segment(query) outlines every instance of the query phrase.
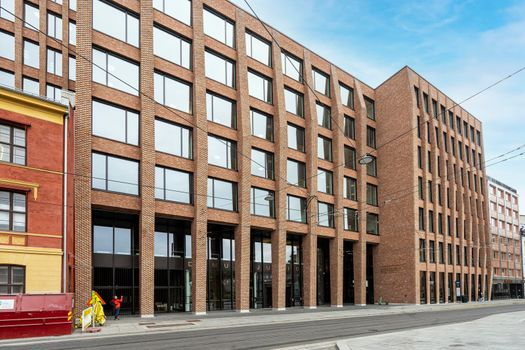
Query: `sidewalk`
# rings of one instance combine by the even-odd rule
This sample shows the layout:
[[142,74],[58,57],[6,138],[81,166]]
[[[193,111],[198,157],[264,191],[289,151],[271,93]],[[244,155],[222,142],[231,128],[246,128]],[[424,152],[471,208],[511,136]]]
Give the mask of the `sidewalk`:
[[11,344],[27,344],[39,342],[48,342],[68,340],[80,340],[104,337],[116,337],[134,334],[146,334],[168,332],[182,332],[186,331],[249,326],[298,322],[309,322],[330,319],[350,318],[408,313],[455,310],[492,307],[502,305],[525,304],[525,300],[506,300],[478,303],[458,304],[408,305],[395,305],[381,306],[377,305],[361,306],[347,306],[342,308],[320,307],[314,310],[299,308],[294,308],[284,311],[260,310],[254,310],[248,313],[228,312],[210,312],[206,315],[196,316],[190,313],[177,313],[160,315],[153,318],[141,318],[137,316],[122,316],[120,320],[114,321],[109,316],[105,326],[101,327],[101,332],[93,334],[82,333],[79,329],[69,336],[33,338],[0,341],[0,347]]

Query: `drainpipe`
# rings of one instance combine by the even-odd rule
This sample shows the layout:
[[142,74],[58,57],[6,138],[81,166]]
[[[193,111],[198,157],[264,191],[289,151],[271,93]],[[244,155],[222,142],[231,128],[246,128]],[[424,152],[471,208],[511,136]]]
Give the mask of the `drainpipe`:
[[63,242],[63,261],[62,272],[63,276],[62,281],[63,282],[62,289],[62,293],[67,293],[67,231],[68,219],[67,221],[68,211],[67,212],[68,202],[67,192],[68,184],[68,124],[71,106],[68,102],[68,112],[64,118],[64,147],[63,154],[64,152],[63,177]]
[[69,118],[75,105],[75,95],[72,91],[62,90],[62,101],[68,103],[68,109],[67,113],[64,117],[64,147],[63,152],[64,156],[63,171],[63,243],[62,276],[62,293],[67,293],[67,243],[68,235],[67,237],[68,219],[68,169],[68,138]]

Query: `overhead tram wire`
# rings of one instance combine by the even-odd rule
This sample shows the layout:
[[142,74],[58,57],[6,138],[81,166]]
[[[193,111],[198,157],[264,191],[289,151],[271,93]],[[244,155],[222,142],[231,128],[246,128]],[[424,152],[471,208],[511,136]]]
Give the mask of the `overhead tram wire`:
[[[9,10],[0,5],[0,8],[32,28],[40,34],[55,41],[61,46],[71,51],[76,55],[124,84],[136,91],[141,95],[156,103],[156,101],[151,97],[110,72],[104,68],[96,64],[89,58],[79,54],[75,50],[71,49],[61,41],[47,34],[13,13]],[[196,125],[189,119],[178,113],[177,111],[159,103],[160,106],[164,109],[189,123],[189,124],[206,133],[207,131]],[[462,103],[476,96],[520,72],[525,69],[525,66],[523,68],[511,74],[461,102]],[[248,0],[244,0],[245,2],[250,8],[255,16],[272,38],[278,47],[282,49],[277,41],[267,27],[261,20],[247,1]],[[308,189],[292,184],[288,184],[284,189],[294,186],[305,192],[308,197],[310,197]],[[264,167],[237,149],[237,153],[248,159],[254,163],[262,167]],[[338,127],[344,136],[350,141],[355,142],[355,141],[347,137],[344,132],[333,118],[331,114],[331,119]],[[319,98],[311,86],[305,81],[305,85],[312,91],[318,102],[320,102]],[[405,135],[401,135],[394,139],[387,142],[389,143]],[[301,74],[297,67],[291,62],[292,66]],[[318,176],[317,174],[305,179],[306,180]],[[377,147],[373,152],[386,144],[384,144]],[[287,181],[287,180],[278,175],[283,180]],[[407,132],[414,130],[414,127]],[[227,147],[227,145],[224,141],[221,140]],[[344,164],[336,166],[343,166]]]
[[[458,103],[456,103],[451,107],[445,110],[445,113],[455,107],[459,106],[464,103],[488,90],[497,85],[519,73],[525,70],[525,65],[523,67],[513,72],[497,81],[493,83],[487,87],[477,92]],[[378,149],[379,149],[399,139],[412,131],[416,129],[420,126],[424,125],[424,123],[420,123],[415,127],[408,130],[396,137],[375,148],[374,150],[369,153],[362,155],[356,158],[360,159],[371,153],[377,153]],[[279,44],[267,27],[265,23],[263,22],[249,3],[248,0],[244,0],[247,6],[249,7],[253,14],[265,29],[279,48],[282,50],[281,46]],[[320,102],[314,90],[305,82],[309,89],[313,91],[318,101]],[[295,66],[291,60],[290,62],[292,65],[300,74],[299,70]],[[437,118],[442,117],[442,113],[440,113]]]
[[[95,63],[89,58],[80,54],[75,50],[71,49],[61,41],[51,36],[30,24],[20,17],[15,15],[14,13],[0,5],[0,8],[10,14],[42,35],[56,42],[61,46],[72,52],[77,56],[81,58],[93,66],[109,75],[127,86],[142,96],[157,104],[162,108],[172,114],[184,120],[194,127],[207,134],[209,133],[201,127],[197,125],[191,120],[182,115],[175,110],[161,103],[157,103],[155,99],[140,90],[140,89],[133,86],[126,81],[120,78],[104,68]],[[236,152],[260,167],[265,167],[245,154],[236,147]],[[228,144],[223,140],[219,138],[218,140],[224,144],[229,148]],[[282,178],[279,174],[276,175],[286,182],[286,179]],[[306,192],[306,195],[308,195],[306,188],[300,188]]]
[[[453,106],[438,114],[437,119],[442,118],[445,113],[456,107],[460,106],[464,103],[507,80],[525,70],[525,66],[517,70],[502,78],[483,89],[477,92],[458,103],[455,103]],[[376,152],[381,148],[403,137],[421,126],[424,126],[427,121],[426,119],[421,123],[416,125],[416,127],[410,129],[378,146],[371,151],[362,155],[356,157],[356,162],[361,159]],[[243,0],[256,18],[270,36],[277,46],[282,50],[282,48],[279,43],[263,21],[261,19],[247,0]],[[318,101],[320,101],[314,89],[304,80],[305,85],[311,90]],[[287,57],[294,69],[301,75],[300,71],[291,60]],[[347,137],[333,118],[331,118],[334,122],[343,133],[343,134],[348,140],[355,141]],[[336,165],[334,168],[345,165],[343,161],[343,164]],[[318,176],[318,173],[304,180]],[[285,189],[291,186],[289,185],[283,189]]]
[[[492,164],[486,165],[483,169],[506,162],[515,158],[525,155],[525,152],[508,157],[497,162]],[[345,207],[341,208],[337,208],[334,210],[325,214],[320,215],[322,216],[331,215],[333,216],[344,215],[344,211]],[[231,231],[233,226],[250,228],[252,225],[237,225],[231,224],[232,228],[227,229],[223,230],[218,230],[208,231],[208,233],[221,232]],[[47,205],[53,205],[57,206],[64,207],[64,205],[50,202],[40,201],[36,201],[32,204]],[[296,223],[300,224],[304,222],[292,221],[286,219],[281,220],[276,220],[274,224],[283,223]],[[70,204],[66,206],[71,208],[78,207],[86,209],[93,209],[93,206],[81,206]],[[313,215],[311,214],[306,216],[306,223],[309,223],[308,219],[314,218],[320,214]],[[403,197],[398,197],[385,204],[390,204],[391,202],[402,198]],[[156,215],[143,214],[156,219]],[[413,194],[418,191],[412,191],[412,192],[405,194],[405,196]],[[199,222],[205,223],[208,221],[201,221],[197,219],[193,219]],[[494,158],[501,158],[499,156]],[[180,204],[180,203],[173,202],[173,203]],[[318,221],[315,222],[318,223]]]

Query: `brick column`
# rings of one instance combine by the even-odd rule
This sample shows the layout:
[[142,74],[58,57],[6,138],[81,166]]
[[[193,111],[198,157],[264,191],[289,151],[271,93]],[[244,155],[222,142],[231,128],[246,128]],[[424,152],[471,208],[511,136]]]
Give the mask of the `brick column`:
[[238,192],[240,224],[235,228],[235,289],[236,307],[239,312],[248,312],[250,307],[250,240],[251,230],[250,226],[251,216],[250,206],[251,176],[251,159],[247,157],[251,154],[251,138],[246,136],[251,134],[249,112],[250,112],[248,91],[247,74],[247,60],[245,44],[244,13],[241,9],[236,9],[236,37],[237,59],[237,82],[236,86],[237,94],[237,107],[238,149],[237,157],[238,161],[240,180],[238,186]]
[[[141,136],[141,158],[140,175],[141,211],[139,221],[140,232],[139,237],[139,271],[140,311],[141,317],[152,317],[154,312],[154,243],[155,221],[155,201],[154,197],[155,175],[155,151],[154,136],[155,104],[152,100],[146,97],[141,97],[141,104],[140,128]],[[140,55],[141,59],[140,70],[140,86],[141,92],[148,96],[154,96],[154,71],[153,42],[153,9],[151,0],[140,1],[141,10],[140,17]]]
[[207,125],[205,93],[206,92],[204,72],[204,45],[203,22],[203,0],[193,0],[192,4],[193,48],[193,69],[195,78],[193,88],[193,109],[194,121],[197,127],[193,129],[195,169],[194,178],[194,202],[195,214],[191,229],[192,239],[192,298],[193,312],[197,315],[206,314],[207,266],[206,248],[207,240],[207,182],[208,172]]
[[334,197],[335,195],[334,216],[336,234],[335,238],[330,240],[330,276],[331,306],[342,307],[343,303],[343,249],[344,245],[343,236],[343,215],[344,211],[343,206],[343,183],[344,173],[342,164],[344,163],[344,143],[343,141],[345,137],[342,132],[344,124],[340,93],[339,80],[336,67],[331,65],[331,79],[332,103],[331,108],[333,123],[333,147],[334,171],[333,175],[334,181]]
[[[358,215],[359,241],[354,243],[354,283],[355,287],[354,302],[357,305],[366,305],[366,256],[367,252],[366,245],[366,180],[367,176],[366,169],[366,165],[360,165],[357,161],[357,182],[358,204]],[[356,139],[358,140],[356,149],[357,157],[366,153],[366,121],[367,119],[366,108],[360,81],[355,80],[355,100],[356,122]]]
[[[22,84],[23,76],[22,78],[23,64],[23,26],[24,24],[22,20],[15,18],[14,21],[15,50],[15,65],[14,69],[15,79],[15,87],[21,89],[23,88]],[[14,14],[18,17],[24,19],[24,3],[19,1],[15,1],[15,5]]]
[[[83,57],[92,57],[91,48],[92,39],[91,38],[91,33],[92,5],[91,1],[83,1],[79,0],[77,5],[78,5],[77,17],[80,18],[78,22],[82,22],[81,15],[89,15],[90,22],[85,27],[80,27],[79,23],[77,23],[77,31],[79,34],[82,30],[81,28],[86,29],[84,35],[89,35],[89,48],[83,49],[88,51],[81,51],[80,45],[81,45],[79,36],[77,36],[77,56],[87,54]],[[47,63],[46,59],[47,55],[47,43],[55,40],[51,38],[48,39],[45,35],[39,34],[39,60],[40,62],[39,69],[40,95],[46,96],[47,68]],[[40,18],[39,22],[40,26],[40,30],[46,33],[47,31],[47,1],[39,1],[39,10]],[[88,10],[79,8],[83,2],[85,7],[86,6],[91,8]],[[77,111],[81,109],[77,99],[76,107]],[[82,76],[77,75],[79,82]],[[90,71],[89,82],[91,82],[91,73]],[[80,119],[78,113],[75,118]],[[75,90],[81,91],[78,86]],[[83,64],[88,65],[87,60]],[[91,117],[91,111],[87,116]],[[79,154],[75,152],[75,158]],[[89,69],[91,72],[91,65],[89,65]],[[91,134],[91,128],[89,134],[89,138]]]
[[[74,168],[74,185],[75,193],[74,202],[75,208],[74,215],[75,241],[74,245],[75,257],[75,316],[79,316],[85,304],[89,299],[92,286],[92,268],[91,187],[91,113],[92,73],[91,64],[79,56],[91,57],[92,33],[91,29],[92,17],[92,5],[90,0],[78,0],[77,25],[78,30],[77,41],[77,86],[74,136],[75,140],[83,140],[74,144],[75,159]],[[45,82],[45,68],[43,68],[40,75],[41,91],[45,91],[45,86],[41,83]],[[41,15],[41,26],[45,23]],[[45,42],[41,35],[41,45]],[[44,7],[40,7],[41,12]],[[41,46],[41,55],[43,51]]]
[[[303,264],[304,268],[303,279],[303,285],[304,291],[303,296],[305,308],[316,308],[317,304],[317,237],[316,233],[317,229],[317,202],[316,198],[311,198],[316,194],[317,184],[317,141],[317,131],[316,98],[311,89],[306,88],[304,101],[305,105],[305,118],[306,124],[305,137],[306,147],[309,151],[306,156],[306,167],[307,191],[308,195],[307,200],[307,211],[308,233],[303,239]],[[304,74],[305,86],[309,85],[313,88],[312,70],[309,52],[305,50],[304,57]]]
[[[274,310],[284,310],[286,305],[286,240],[287,236],[286,225],[286,202],[287,198],[285,189],[288,185],[286,180],[287,176],[287,151],[288,147],[287,134],[287,123],[286,112],[284,102],[284,88],[281,57],[281,50],[274,42],[272,45],[272,64],[274,65],[273,74],[274,72],[273,80],[274,112],[275,172],[276,190],[275,197],[276,229],[272,234],[272,305]],[[274,31],[272,35],[278,35]]]

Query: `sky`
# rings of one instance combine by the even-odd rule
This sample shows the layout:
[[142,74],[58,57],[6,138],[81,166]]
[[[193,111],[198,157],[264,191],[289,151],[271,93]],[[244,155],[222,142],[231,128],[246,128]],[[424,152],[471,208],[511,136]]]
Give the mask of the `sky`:
[[[383,0],[247,0],[262,20],[371,86],[377,86],[407,64],[455,101],[459,102],[525,66],[525,1],[459,0],[393,1]],[[525,144],[525,70],[461,105],[483,123],[485,159],[489,160]],[[516,189],[520,195],[520,212],[525,214],[525,155],[486,168],[487,174]],[[232,1],[250,12],[243,0]],[[525,147],[505,157],[524,152]]]

